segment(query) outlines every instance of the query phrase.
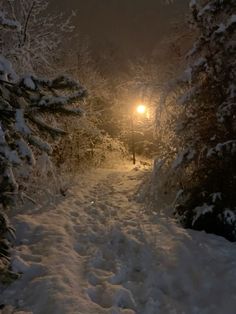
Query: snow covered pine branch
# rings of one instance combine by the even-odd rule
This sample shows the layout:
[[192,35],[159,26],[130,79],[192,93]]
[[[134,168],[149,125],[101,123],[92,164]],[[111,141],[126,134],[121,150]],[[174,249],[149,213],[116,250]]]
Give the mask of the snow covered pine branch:
[[205,1],[203,5],[200,1],[192,0],[190,6],[194,22],[199,33],[198,39],[189,53],[190,64],[178,85],[183,88],[179,98],[176,102],[178,107],[183,109],[177,120],[177,124],[182,124],[182,127],[176,127],[176,136],[181,140],[182,146],[174,164],[174,169],[179,168],[182,174],[182,183],[185,187],[186,199],[176,208],[176,212],[181,221],[185,226],[222,235],[232,241],[236,241],[236,200],[235,196],[236,174],[236,90],[235,82],[236,78],[235,56],[236,6],[235,0],[220,0]]
[[[1,206],[0,217],[0,280],[5,281],[2,277],[3,271],[9,263],[8,243],[5,238],[7,233],[12,234],[12,230],[9,225],[4,211],[13,202],[19,191],[20,173],[17,169],[22,169],[27,166],[32,167],[35,162],[34,154],[38,152],[52,153],[52,147],[43,138],[43,134],[48,133],[54,138],[56,136],[66,134],[64,130],[50,126],[44,120],[45,114],[62,115],[74,115],[83,116],[83,110],[77,107],[78,102],[82,100],[86,95],[86,91],[79,83],[64,76],[61,76],[53,80],[41,79],[31,76],[19,77],[15,72],[10,62],[4,57],[0,55],[0,192],[0,202]],[[14,29],[19,27],[18,23],[7,19],[0,12],[0,22],[3,28],[7,28]],[[24,173],[24,180],[28,180],[27,179]]]
[[[30,76],[18,78],[11,66],[10,62],[1,56],[0,59],[0,90],[1,94],[0,113],[0,138],[1,170],[2,182],[0,183],[1,193],[1,202],[5,207],[12,197],[12,193],[16,193],[18,189],[18,185],[14,173],[14,168],[22,164],[23,161],[33,165],[34,161],[33,147],[38,150],[51,154],[52,150],[51,146],[39,136],[40,132],[47,132],[53,136],[67,133],[59,128],[55,128],[47,124],[42,118],[42,114],[46,113],[51,114],[75,115],[82,116],[84,111],[72,105],[85,98],[86,90],[78,83],[63,76],[57,78],[53,80],[40,79]],[[71,105],[68,109],[67,105]]]

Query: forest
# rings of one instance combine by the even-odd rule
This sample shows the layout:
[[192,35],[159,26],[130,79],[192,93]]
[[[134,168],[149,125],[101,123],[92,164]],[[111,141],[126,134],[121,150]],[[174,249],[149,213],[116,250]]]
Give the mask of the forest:
[[[54,7],[49,0],[1,0],[0,21],[0,314],[43,314],[104,313],[121,314],[212,314],[235,313],[234,280],[236,249],[236,78],[236,0],[191,0],[186,14],[175,19],[169,27],[170,31],[157,42],[156,48],[148,53],[129,57],[119,47],[109,43],[97,48],[90,39],[78,32],[74,21],[81,18],[74,10],[68,13]],[[160,1],[165,9],[171,11],[173,6],[181,6],[181,0]]]

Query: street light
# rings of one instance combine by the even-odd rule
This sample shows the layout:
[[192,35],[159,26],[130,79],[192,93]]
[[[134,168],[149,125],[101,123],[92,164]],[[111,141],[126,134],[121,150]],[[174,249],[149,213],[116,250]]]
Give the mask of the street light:
[[132,147],[133,163],[135,166],[136,162],[136,158],[135,145],[134,128],[134,112],[135,112],[140,115],[144,115],[145,114],[147,110],[145,105],[141,104],[140,104],[136,107],[136,111],[132,110],[131,115],[131,125],[132,141]]
[[136,109],[137,113],[141,114],[145,114],[146,110],[146,106],[142,104],[141,104],[139,105],[138,105]]

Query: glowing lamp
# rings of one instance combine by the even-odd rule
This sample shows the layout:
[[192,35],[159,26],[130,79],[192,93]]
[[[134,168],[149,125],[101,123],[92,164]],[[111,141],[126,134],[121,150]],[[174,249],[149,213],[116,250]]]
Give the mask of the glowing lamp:
[[146,106],[141,104],[142,105],[138,105],[136,109],[139,114],[144,114],[146,111]]

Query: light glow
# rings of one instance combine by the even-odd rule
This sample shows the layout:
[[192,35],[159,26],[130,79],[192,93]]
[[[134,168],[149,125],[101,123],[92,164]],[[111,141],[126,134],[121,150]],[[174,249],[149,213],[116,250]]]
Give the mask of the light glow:
[[138,105],[136,109],[139,114],[144,114],[146,111],[146,106],[141,104],[139,105]]

